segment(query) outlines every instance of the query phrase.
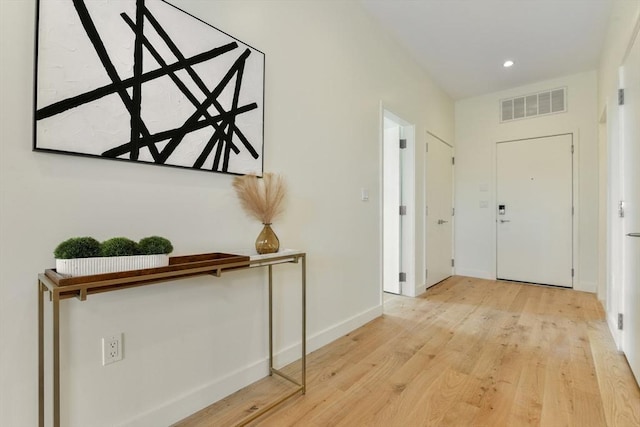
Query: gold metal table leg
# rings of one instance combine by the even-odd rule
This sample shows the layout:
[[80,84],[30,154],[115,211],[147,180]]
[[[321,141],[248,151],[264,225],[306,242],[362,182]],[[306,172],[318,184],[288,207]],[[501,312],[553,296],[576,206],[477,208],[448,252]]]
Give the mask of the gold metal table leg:
[[272,265],[268,265],[268,291],[269,305],[268,309],[269,323],[269,375],[272,376],[273,364],[273,282]]
[[38,423],[39,427],[44,427],[44,315],[43,311],[44,307],[43,301],[44,297],[44,292],[46,292],[46,288],[38,279],[38,396],[39,400],[38,407]]
[[302,363],[302,382],[302,394],[306,394],[306,255],[302,255],[302,276],[301,280],[302,294]]
[[53,427],[60,427],[60,351],[59,328],[59,308],[60,300],[58,292],[54,291],[52,297],[52,313],[53,333],[52,337],[53,341]]
[[268,265],[268,305],[269,327],[269,376],[275,374],[287,380],[291,383],[297,385],[296,389],[289,392],[239,422],[235,427],[240,427],[245,426],[290,398],[300,392],[305,395],[306,389],[306,258],[304,254],[295,258],[296,264],[302,258],[302,279],[301,283],[302,291],[302,329],[301,333],[302,339],[302,356],[301,360],[302,366],[302,374],[300,383],[291,377],[274,368],[273,347],[273,272],[272,265]]

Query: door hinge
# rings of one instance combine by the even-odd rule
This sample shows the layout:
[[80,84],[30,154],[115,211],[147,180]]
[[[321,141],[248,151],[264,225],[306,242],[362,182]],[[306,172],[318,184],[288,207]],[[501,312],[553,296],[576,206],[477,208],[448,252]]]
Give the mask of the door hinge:
[[454,267],[455,267],[455,263],[454,259],[451,259],[451,266]]
[[425,281],[428,277],[428,269],[426,269],[425,272]]
[[426,150],[427,153],[428,151],[429,144],[427,143],[425,144]]
[[406,149],[407,147],[407,140],[405,139],[400,139],[399,142],[400,149]]
[[452,216],[455,216],[455,208],[456,207],[452,208]]
[[455,157],[452,157],[452,165],[455,165]]
[[407,206],[405,205],[401,205],[399,208],[399,215],[406,215],[407,213]]
[[400,272],[399,275],[399,281],[402,282],[406,282],[406,272]]
[[572,208],[572,215],[575,215],[575,209],[573,205]]
[[622,106],[623,104],[624,106],[624,90],[625,89],[622,88],[618,89],[618,105]]
[[618,326],[618,330],[622,330],[623,328],[623,315],[622,313],[618,313],[617,324],[618,322],[617,328]]
[[620,200],[618,206],[618,215],[620,218],[624,218],[625,216],[624,201]]
[[571,152],[573,155],[574,151],[574,145],[571,145]]
[[575,271],[573,267],[571,270],[571,277],[573,278],[575,275]]

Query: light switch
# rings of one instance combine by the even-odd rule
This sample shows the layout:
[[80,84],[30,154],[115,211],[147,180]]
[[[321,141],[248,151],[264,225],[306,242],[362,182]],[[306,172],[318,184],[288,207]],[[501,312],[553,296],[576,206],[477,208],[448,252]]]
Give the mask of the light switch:
[[361,191],[361,200],[364,201],[369,201],[369,190],[365,188],[362,188]]

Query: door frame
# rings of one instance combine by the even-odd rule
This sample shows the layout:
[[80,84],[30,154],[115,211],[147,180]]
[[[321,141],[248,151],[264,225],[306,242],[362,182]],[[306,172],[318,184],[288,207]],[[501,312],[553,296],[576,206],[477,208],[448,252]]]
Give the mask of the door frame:
[[415,228],[416,217],[415,194],[415,145],[415,125],[402,118],[381,101],[379,113],[379,207],[380,222],[379,231],[380,251],[379,255],[380,263],[379,275],[380,279],[380,303],[383,304],[384,284],[384,242],[383,238],[384,232],[384,210],[383,195],[384,173],[383,165],[384,161],[384,121],[385,117],[399,124],[401,128],[401,137],[407,140],[407,147],[400,154],[403,160],[402,181],[402,198],[408,209],[402,220],[401,250],[403,254],[400,267],[402,272],[406,272],[406,282],[402,283],[400,289],[400,295],[416,297]]
[[493,181],[494,185],[493,198],[493,253],[495,262],[493,266],[493,279],[497,280],[497,266],[498,262],[497,251],[497,236],[498,231],[497,224],[499,219],[497,209],[498,196],[497,192],[498,188],[497,175],[497,152],[498,144],[510,142],[515,142],[532,140],[559,136],[570,135],[574,149],[572,160],[572,204],[573,208],[572,225],[572,257],[572,267],[574,270],[574,275],[572,279],[572,287],[567,289],[573,289],[580,288],[576,284],[580,283],[579,252],[576,248],[579,248],[578,242],[580,217],[579,188],[580,181],[579,176],[580,140],[580,134],[578,129],[574,131],[534,136],[497,141],[493,146]]

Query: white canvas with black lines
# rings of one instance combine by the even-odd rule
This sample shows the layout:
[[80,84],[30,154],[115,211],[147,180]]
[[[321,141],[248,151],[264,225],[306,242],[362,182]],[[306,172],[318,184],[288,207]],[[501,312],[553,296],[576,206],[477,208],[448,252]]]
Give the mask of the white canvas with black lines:
[[34,147],[35,151],[49,151],[237,174],[255,173],[261,176],[263,167],[264,54],[162,0],[122,0],[100,1],[76,0],[40,0],[38,6],[38,23]]

